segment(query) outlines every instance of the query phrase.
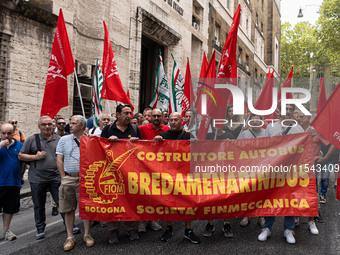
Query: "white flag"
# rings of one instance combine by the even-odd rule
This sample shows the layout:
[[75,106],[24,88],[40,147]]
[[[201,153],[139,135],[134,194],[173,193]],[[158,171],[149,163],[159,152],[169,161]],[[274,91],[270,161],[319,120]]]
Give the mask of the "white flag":
[[160,60],[157,72],[156,82],[155,86],[155,90],[152,101],[151,101],[150,105],[152,108],[156,108],[161,110],[162,111],[168,111],[169,105],[169,92],[167,80],[164,70],[162,57],[161,56],[161,51],[159,55]]
[[179,69],[175,60],[174,59],[174,63],[172,77],[172,85],[170,89],[170,104],[171,108],[169,113],[174,112],[178,112],[181,114],[182,109],[182,105],[184,89],[184,80]]

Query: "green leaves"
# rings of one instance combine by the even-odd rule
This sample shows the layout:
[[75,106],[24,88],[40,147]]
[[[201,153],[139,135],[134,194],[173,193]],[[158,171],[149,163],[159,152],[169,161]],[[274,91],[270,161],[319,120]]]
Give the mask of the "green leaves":
[[320,9],[320,16],[315,26],[314,26],[308,22],[299,22],[293,27],[287,22],[282,24],[281,29],[282,36],[281,41],[281,76],[286,78],[292,65],[294,65],[294,78],[309,78],[312,71],[325,73],[325,69],[329,69],[333,75],[340,75],[340,0],[324,0],[324,1]]
[[340,63],[340,0],[324,0],[320,10],[320,16],[317,22],[316,34],[319,41],[323,49],[323,53],[326,55],[329,60],[329,65],[333,72],[337,72],[339,75],[340,67],[339,69]]

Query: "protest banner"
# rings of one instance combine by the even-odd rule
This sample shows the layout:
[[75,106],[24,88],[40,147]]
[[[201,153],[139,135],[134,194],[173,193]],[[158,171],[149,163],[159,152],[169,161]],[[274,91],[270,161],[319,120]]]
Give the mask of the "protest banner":
[[315,180],[313,171],[313,149],[311,137],[306,133],[300,134],[263,138],[228,141],[204,141],[193,144],[188,141],[141,141],[137,142],[121,141],[113,143],[106,139],[82,137],[81,142],[80,175],[80,198],[79,207],[80,217],[84,219],[108,221],[189,220],[194,220],[262,216],[315,216],[318,212]]

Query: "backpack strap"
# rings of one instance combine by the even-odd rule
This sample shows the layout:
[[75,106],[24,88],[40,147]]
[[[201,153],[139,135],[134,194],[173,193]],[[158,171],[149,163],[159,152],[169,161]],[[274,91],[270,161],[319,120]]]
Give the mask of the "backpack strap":
[[80,147],[80,143],[77,138],[74,138],[74,140],[76,143],[78,147]]
[[136,138],[138,134],[137,130],[137,126],[133,124],[131,124],[132,127],[135,133],[136,136]]
[[290,123],[289,127],[281,134],[283,135],[287,135],[290,130],[292,127],[292,123]]
[[252,130],[250,129],[249,128],[250,133],[254,136],[255,139],[256,137],[256,136]]
[[[40,139],[39,134],[34,134],[36,144],[37,148],[37,151],[42,151],[42,149]],[[35,159],[34,163],[35,169],[36,167],[36,161]]]
[[34,134],[35,138],[35,140],[37,148],[38,151],[42,151],[42,149],[40,139],[39,134]]

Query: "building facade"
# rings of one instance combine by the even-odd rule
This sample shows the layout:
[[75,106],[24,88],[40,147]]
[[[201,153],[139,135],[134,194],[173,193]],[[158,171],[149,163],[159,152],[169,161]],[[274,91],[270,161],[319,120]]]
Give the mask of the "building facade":
[[[120,77],[125,90],[129,89],[131,100],[136,110],[140,111],[150,103],[154,88],[159,52],[161,52],[169,84],[175,59],[184,77],[187,57],[190,59],[191,74],[193,78],[199,77],[203,54],[205,51],[209,60],[215,49],[217,65],[237,6],[241,4],[241,17],[238,38],[237,54],[239,85],[245,92],[247,86],[253,86],[255,96],[259,95],[263,79],[270,68],[275,70],[275,77],[279,77],[280,29],[280,0],[193,0],[189,1],[177,0],[59,0],[2,0],[0,4],[0,122],[5,122],[12,118],[19,120],[19,128],[29,134],[37,132],[36,121],[39,117],[54,34],[60,8],[62,8],[69,37],[87,118],[91,113],[92,87],[96,59],[102,59],[104,35],[103,20],[107,25]],[[67,118],[74,114],[81,114],[79,97],[73,74],[68,76],[69,106],[61,109],[60,114]],[[109,101],[109,107],[113,112],[115,103]],[[103,107],[108,111],[106,102]]]

